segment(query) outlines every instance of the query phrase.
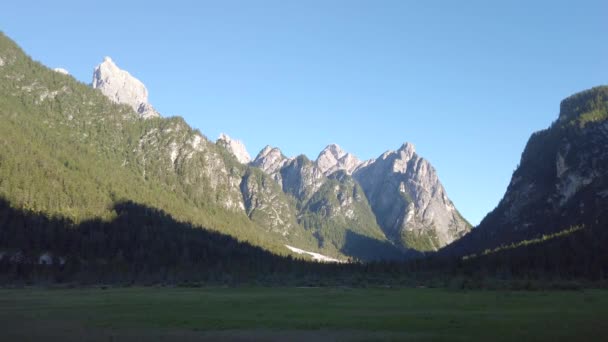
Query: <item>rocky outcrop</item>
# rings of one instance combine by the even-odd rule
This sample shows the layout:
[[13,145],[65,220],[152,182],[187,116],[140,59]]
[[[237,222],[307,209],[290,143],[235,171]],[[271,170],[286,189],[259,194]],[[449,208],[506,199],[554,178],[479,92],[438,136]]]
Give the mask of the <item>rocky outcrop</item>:
[[243,164],[247,164],[252,160],[244,144],[239,140],[233,139],[227,135],[222,132],[216,142],[216,144],[224,148],[234,155],[239,162]]
[[361,161],[353,155],[344,151],[337,144],[330,144],[318,156],[316,162],[317,167],[319,168],[324,175],[329,175],[337,171],[342,170],[349,174],[351,174],[361,163]]
[[134,77],[128,72],[119,68],[110,57],[105,57],[103,62],[94,69],[92,85],[94,89],[98,89],[113,102],[128,105],[143,118],[159,117],[160,115],[148,102],[148,92],[143,83]]
[[417,155],[413,145],[405,142],[398,151],[388,151],[375,160],[356,170],[354,176],[363,189],[380,225],[388,236],[395,241],[400,241],[405,247],[417,250],[436,250],[457,239],[467,233],[471,227],[461,216],[449,199],[432,166],[424,159]]

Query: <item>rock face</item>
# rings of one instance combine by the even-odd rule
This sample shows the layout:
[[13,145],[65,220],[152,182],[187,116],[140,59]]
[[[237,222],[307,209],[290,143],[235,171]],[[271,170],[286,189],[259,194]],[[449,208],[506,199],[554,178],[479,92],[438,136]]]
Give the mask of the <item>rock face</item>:
[[93,88],[98,89],[113,102],[128,105],[145,119],[155,117],[161,116],[148,102],[148,92],[143,83],[131,75],[126,71],[121,69],[114,63],[110,57],[105,57],[103,62],[94,69],[92,84]]
[[222,132],[216,142],[220,146],[224,147],[226,149],[235,156],[238,161],[243,164],[247,164],[252,160],[245,146],[241,141],[230,138],[230,137]]
[[361,161],[353,155],[344,151],[337,144],[330,144],[318,156],[316,162],[317,167],[319,168],[324,175],[329,175],[339,170],[344,170],[347,174],[351,174],[361,163]]
[[251,161],[251,165],[259,168],[269,175],[282,186],[282,181],[281,168],[287,163],[292,160],[283,155],[280,149],[270,146],[266,146],[256,157],[252,163]]
[[287,161],[280,171],[283,191],[290,194],[299,200],[303,201],[309,199],[322,185],[325,181],[325,177],[319,168],[311,161],[303,155]]
[[355,172],[354,176],[364,190],[379,223],[389,238],[400,242],[406,247],[418,250],[436,250],[448,244],[466,234],[471,228],[458,212],[453,204],[449,199],[432,166],[424,159],[417,155],[413,145],[405,142],[399,150],[386,152],[374,161],[360,168]]
[[251,168],[244,174],[241,184],[241,189],[247,214],[252,220],[261,224],[269,230],[275,233],[279,233],[283,236],[293,235],[298,227],[295,211],[292,203],[288,200],[274,180],[267,176],[257,169]]
[[606,222],[608,203],[608,124],[608,87],[604,86],[591,89],[574,95],[561,102],[559,119],[547,129],[533,134],[529,140],[504,196],[497,207],[484,218],[478,227],[462,239],[445,249],[443,253],[456,254],[472,254],[487,249],[531,239],[582,225],[592,228],[599,222]]

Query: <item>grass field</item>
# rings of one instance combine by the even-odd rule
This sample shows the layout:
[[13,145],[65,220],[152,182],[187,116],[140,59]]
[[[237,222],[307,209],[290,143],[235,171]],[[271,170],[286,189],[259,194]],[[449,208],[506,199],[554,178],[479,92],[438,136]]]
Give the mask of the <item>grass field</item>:
[[388,340],[403,341],[593,341],[608,340],[608,290],[553,292],[455,291],[441,289],[383,288],[352,289],[346,288],[130,288],[92,289],[32,289],[0,290],[0,341],[116,341],[139,340],[166,341],[222,340],[235,341],[265,340],[278,341],[347,341]]

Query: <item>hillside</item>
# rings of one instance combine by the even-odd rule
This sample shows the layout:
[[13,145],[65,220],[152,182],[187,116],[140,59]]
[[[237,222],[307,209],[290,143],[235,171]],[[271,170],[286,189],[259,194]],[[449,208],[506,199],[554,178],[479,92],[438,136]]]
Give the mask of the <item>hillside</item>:
[[[608,117],[608,86],[601,86],[578,93],[561,101],[559,118],[547,129],[533,134],[528,142],[503,198],[495,209],[468,235],[445,248],[441,253],[445,255],[476,255],[502,250],[510,250],[507,254],[537,255],[539,260],[553,260],[554,267],[559,268],[560,260],[571,260],[562,263],[573,263],[578,260],[579,265],[569,269],[583,269],[597,264],[601,265],[600,258],[605,258],[601,245],[606,242],[606,225],[608,221]],[[525,257],[530,263],[534,263],[533,258]],[[593,266],[597,271],[602,267]]]
[[0,57],[3,61],[0,70],[0,114],[3,123],[0,127],[0,194],[15,207],[52,216],[62,216],[77,222],[97,218],[109,220],[115,217],[114,204],[126,200],[155,208],[161,208],[177,219],[226,233],[280,254],[290,253],[282,244],[288,242],[303,248],[315,249],[312,239],[295,235],[283,239],[249,219],[244,210],[238,206],[241,196],[239,187],[241,176],[247,169],[197,131],[192,129],[179,117],[143,120],[130,107],[113,103],[98,91],[77,81],[70,76],[53,71],[34,61],[23,53],[20,48],[6,37],[0,36]]

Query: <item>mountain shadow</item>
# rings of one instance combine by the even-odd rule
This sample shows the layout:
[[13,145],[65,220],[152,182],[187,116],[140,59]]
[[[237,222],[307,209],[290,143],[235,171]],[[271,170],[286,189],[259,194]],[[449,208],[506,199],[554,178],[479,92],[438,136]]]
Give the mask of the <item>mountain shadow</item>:
[[394,245],[388,241],[382,241],[360,234],[347,228],[346,232],[344,245],[340,251],[345,254],[366,262],[372,261],[387,260],[404,261],[412,258],[424,256],[422,253],[415,251],[406,251]]
[[442,256],[430,263],[429,269],[437,269],[437,265],[455,275],[466,275],[481,278],[491,277],[501,279],[582,279],[594,281],[604,281],[608,270],[608,253],[605,247],[608,242],[608,230],[604,228],[607,222],[603,221],[604,227],[598,225],[590,227],[578,226],[552,234],[546,234],[539,237],[505,245],[492,249],[487,249],[476,254],[470,254],[461,259]]
[[189,223],[177,221],[163,211],[129,201],[116,203],[113,207],[115,218],[109,221],[93,219],[77,223],[63,217],[50,217],[46,215],[13,208],[8,201],[0,197],[0,283],[9,283],[17,281],[36,282],[123,283],[174,283],[181,282],[240,283],[279,278],[304,278],[308,274],[322,275],[336,273],[338,268],[347,272],[349,267],[332,264],[323,264],[296,260],[289,256],[280,256],[227,235],[207,230]]

